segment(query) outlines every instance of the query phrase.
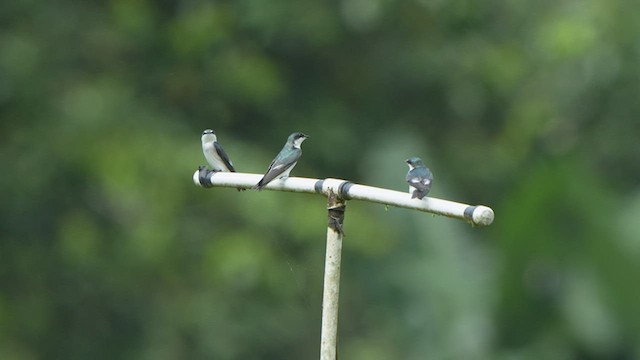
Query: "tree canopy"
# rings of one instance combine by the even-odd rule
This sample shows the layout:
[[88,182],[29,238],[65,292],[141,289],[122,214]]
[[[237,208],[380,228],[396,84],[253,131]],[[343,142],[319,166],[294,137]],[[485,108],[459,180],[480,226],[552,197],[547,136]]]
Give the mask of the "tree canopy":
[[212,127],[239,172],[263,173],[290,133],[299,130],[311,136],[292,175],[337,178],[405,191],[406,157],[420,156],[435,175],[430,196],[493,207],[497,219],[489,228],[473,228],[460,221],[355,201],[349,203],[345,221],[339,339],[341,359],[630,359],[640,357],[640,295],[635,285],[640,273],[640,145],[640,101],[640,13],[627,1],[451,1],[431,0],[169,1],[43,2],[7,0],[0,3],[0,277],[0,359],[309,359],[318,355],[326,211],[322,196],[197,188],[190,180],[194,170],[205,162],[200,145],[201,131]]

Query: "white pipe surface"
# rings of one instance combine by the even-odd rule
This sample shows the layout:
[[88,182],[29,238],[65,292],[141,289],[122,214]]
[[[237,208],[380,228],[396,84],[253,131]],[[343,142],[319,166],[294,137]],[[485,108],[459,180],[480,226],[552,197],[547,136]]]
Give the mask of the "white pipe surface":
[[[423,211],[439,215],[465,220],[475,225],[488,226],[494,221],[494,213],[491,208],[484,206],[472,206],[467,204],[429,197],[422,199],[411,199],[409,192],[403,192],[352,183],[346,180],[328,178],[324,179],[317,179],[297,177],[289,177],[285,179],[276,179],[269,183],[264,189],[294,192],[317,193],[327,196],[331,189],[340,197],[347,200],[362,200]],[[192,177],[195,184],[204,187],[212,187],[217,186],[250,189],[262,178],[263,174],[255,174],[231,172],[215,172],[204,170],[197,170]]]
[[329,195],[327,203],[328,215],[327,242],[326,246],[325,267],[323,289],[321,335],[320,360],[337,360],[337,354],[338,311],[339,307],[341,256],[343,237],[342,227],[344,219],[346,207],[346,201],[340,199],[333,195]]

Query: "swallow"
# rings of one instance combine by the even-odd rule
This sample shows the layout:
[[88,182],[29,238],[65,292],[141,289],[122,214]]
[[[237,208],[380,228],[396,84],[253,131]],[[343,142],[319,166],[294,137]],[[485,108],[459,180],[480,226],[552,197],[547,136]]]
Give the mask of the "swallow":
[[309,137],[301,132],[293,132],[288,138],[286,143],[278,155],[274,158],[265,174],[262,178],[253,188],[255,190],[260,190],[275,179],[283,179],[289,176],[290,172],[296,165],[302,154],[301,143]]
[[409,170],[406,176],[406,180],[409,185],[409,193],[412,194],[411,198],[423,199],[429,192],[432,186],[433,176],[431,172],[424,164],[422,160],[418,157],[412,157],[404,161],[409,165]]

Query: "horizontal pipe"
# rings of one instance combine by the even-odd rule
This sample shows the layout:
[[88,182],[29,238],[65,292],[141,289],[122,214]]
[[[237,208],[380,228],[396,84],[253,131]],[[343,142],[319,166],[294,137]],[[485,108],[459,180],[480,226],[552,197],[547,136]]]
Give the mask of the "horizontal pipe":
[[[412,199],[409,192],[403,192],[370,186],[355,184],[345,180],[329,178],[325,179],[318,179],[298,177],[289,177],[285,179],[277,179],[270,182],[264,189],[293,192],[316,193],[327,196],[330,190],[334,191],[340,197],[346,200],[363,200],[388,205],[412,209],[464,220],[476,225],[485,226],[490,225],[494,219],[494,213],[492,209],[483,205],[476,206],[430,197],[426,197],[422,199]],[[244,189],[250,189],[262,178],[263,174],[255,174],[231,172],[217,172],[201,169],[194,173],[193,180],[196,185],[207,188],[212,187],[230,187]]]

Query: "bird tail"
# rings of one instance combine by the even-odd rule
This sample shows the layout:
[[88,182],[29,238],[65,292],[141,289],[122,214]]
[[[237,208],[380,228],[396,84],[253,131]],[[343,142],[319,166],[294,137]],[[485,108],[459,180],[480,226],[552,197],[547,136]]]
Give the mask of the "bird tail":
[[412,194],[412,199],[417,198],[422,200],[426,194],[425,193],[425,192],[418,190],[414,190]]
[[266,184],[263,184],[263,179],[261,179],[257,184],[252,187],[252,190],[259,191],[261,191],[264,186],[266,186]]

